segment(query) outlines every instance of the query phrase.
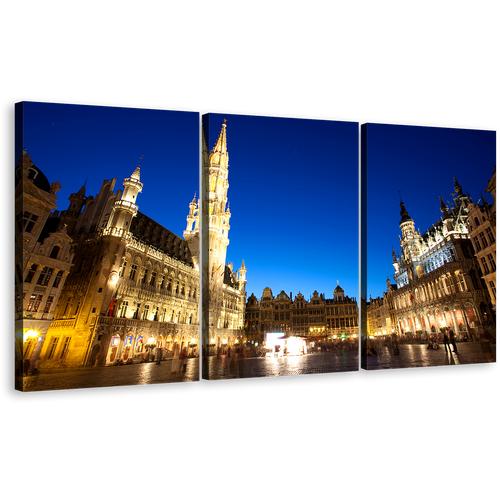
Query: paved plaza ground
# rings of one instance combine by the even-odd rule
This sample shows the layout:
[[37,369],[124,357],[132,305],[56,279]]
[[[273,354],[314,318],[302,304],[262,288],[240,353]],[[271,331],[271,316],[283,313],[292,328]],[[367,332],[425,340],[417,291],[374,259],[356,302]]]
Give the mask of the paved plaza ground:
[[[172,360],[163,361],[160,365],[152,363],[105,367],[73,369],[27,376],[20,380],[25,391],[35,391],[152,384],[179,382],[191,382],[199,380],[199,358],[190,358],[187,363],[186,372],[171,374]],[[349,350],[333,350],[327,352],[277,358],[267,358],[257,357],[251,358],[210,356],[207,361],[210,380],[281,376],[358,371],[358,352]],[[399,346],[400,355],[393,355],[387,346],[380,348],[377,356],[369,356],[366,360],[366,366],[368,370],[454,365],[496,362],[496,345],[482,342],[457,343],[458,353],[447,353],[442,343],[438,350],[427,349],[427,344],[404,344]]]

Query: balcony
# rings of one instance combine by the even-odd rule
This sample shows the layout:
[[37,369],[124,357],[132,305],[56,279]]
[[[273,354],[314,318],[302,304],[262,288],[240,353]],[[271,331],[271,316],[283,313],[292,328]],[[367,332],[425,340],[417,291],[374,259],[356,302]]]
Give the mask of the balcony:
[[115,202],[115,208],[122,208],[134,213],[137,213],[138,209],[137,205],[129,201],[123,200],[119,200]]
[[172,328],[175,330],[180,328],[189,330],[193,332],[193,334],[199,332],[199,325],[191,324],[165,322],[128,318],[124,318],[103,316],[99,316],[97,321],[98,325],[118,326],[125,327],[150,328],[157,324],[159,328]]

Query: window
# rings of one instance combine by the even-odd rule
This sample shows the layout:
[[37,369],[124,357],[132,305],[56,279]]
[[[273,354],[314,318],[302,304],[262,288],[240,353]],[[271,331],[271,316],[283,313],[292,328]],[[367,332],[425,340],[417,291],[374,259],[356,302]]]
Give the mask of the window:
[[50,256],[50,258],[57,259],[60,249],[60,247],[56,245],[56,246],[53,247]]
[[153,271],[151,274],[151,278],[149,284],[150,286],[154,286],[156,281],[156,277],[157,273]]
[[57,337],[53,338],[52,339],[48,350],[47,359],[51,359],[53,356],[57,346],[59,338]]
[[131,270],[129,275],[129,279],[134,281],[136,273],[137,269],[137,265],[136,264],[132,264],[131,266]]
[[39,276],[37,283],[38,285],[47,286],[49,282],[52,275],[53,269],[45,266],[42,270]]
[[32,264],[32,265],[29,270],[25,280],[26,283],[31,283],[34,276],[37,270],[37,266],[38,267],[36,264]]
[[490,267],[492,272],[496,270],[496,267],[494,259],[493,254],[489,254],[488,257]]
[[492,244],[496,241],[495,240],[494,236],[490,227],[489,226],[486,230],[486,232],[491,244]]
[[165,280],[165,275],[162,275],[161,277],[161,281],[159,286],[162,290],[163,289]]
[[145,320],[147,320],[149,316],[149,305],[146,305],[143,311],[142,319]]
[[64,359],[68,351],[69,345],[71,339],[70,337],[66,337],[64,341],[63,347],[61,351],[60,358],[62,360]]
[[124,318],[126,317],[126,314],[128,306],[128,301],[123,301],[121,305],[119,316],[119,317]]
[[142,279],[142,283],[145,284],[147,280],[148,269],[147,271],[147,268],[144,272],[144,274]]
[[496,298],[496,290],[494,281],[490,281],[489,283],[490,287],[491,290],[494,298]]
[[63,271],[61,269],[57,274],[54,281],[53,286],[54,288],[58,288],[63,275]]
[[119,276],[122,277],[123,277],[126,271],[127,263],[127,261],[124,261],[124,263],[120,271]]
[[485,257],[482,257],[481,259],[481,263],[484,270],[484,274],[489,274],[489,270],[488,265],[486,261]]
[[476,251],[480,251],[481,249],[481,245],[480,247],[479,241],[477,236],[474,236],[473,241],[474,239],[474,245],[476,249]]
[[158,319],[159,307],[156,307],[154,314],[153,322],[154,321],[158,321]]
[[49,313],[54,301],[54,296],[49,296],[47,299],[43,313]]
[[43,295],[38,295],[33,294],[35,295],[31,295],[30,300],[27,307],[27,311],[34,312],[38,312],[39,307],[41,302],[43,298]]
[[488,244],[487,243],[486,236],[485,238],[484,232],[481,232],[480,234],[481,242],[483,246],[483,248],[486,248]]
[[20,231],[31,233],[37,220],[38,220],[38,216],[24,211],[23,215],[19,214],[17,216],[18,226]]

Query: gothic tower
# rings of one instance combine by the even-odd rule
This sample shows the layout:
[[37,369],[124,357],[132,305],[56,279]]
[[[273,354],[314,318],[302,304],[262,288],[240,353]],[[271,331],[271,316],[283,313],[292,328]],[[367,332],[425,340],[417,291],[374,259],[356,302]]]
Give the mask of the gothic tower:
[[85,183],[77,193],[70,194],[69,199],[70,203],[68,209],[62,212],[60,218],[60,222],[58,228],[60,231],[66,224],[67,231],[69,235],[73,234],[78,218],[86,201],[85,190]]
[[228,234],[230,227],[229,222],[231,214],[227,205],[227,193],[229,185],[228,180],[228,158],[226,132],[226,120],[224,120],[218,139],[208,158],[208,163],[206,167],[205,177],[208,182],[208,202],[209,258],[210,266],[209,270],[212,280],[217,276],[217,281],[223,277],[224,273],[227,249],[229,243]]
[[130,230],[130,225],[133,217],[137,214],[138,208],[136,204],[137,196],[142,190],[143,184],[140,180],[140,164],[130,177],[123,180],[124,190],[120,199],[115,202],[107,224],[107,233],[116,236],[126,236]]

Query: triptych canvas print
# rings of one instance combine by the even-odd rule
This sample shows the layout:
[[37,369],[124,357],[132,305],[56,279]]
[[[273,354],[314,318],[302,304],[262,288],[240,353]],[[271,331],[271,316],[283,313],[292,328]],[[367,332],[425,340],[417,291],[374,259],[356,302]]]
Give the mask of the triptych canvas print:
[[15,175],[15,386],[20,392],[312,374],[496,362],[496,226],[495,135],[493,131],[470,130],[303,119],[24,102],[16,104]]

